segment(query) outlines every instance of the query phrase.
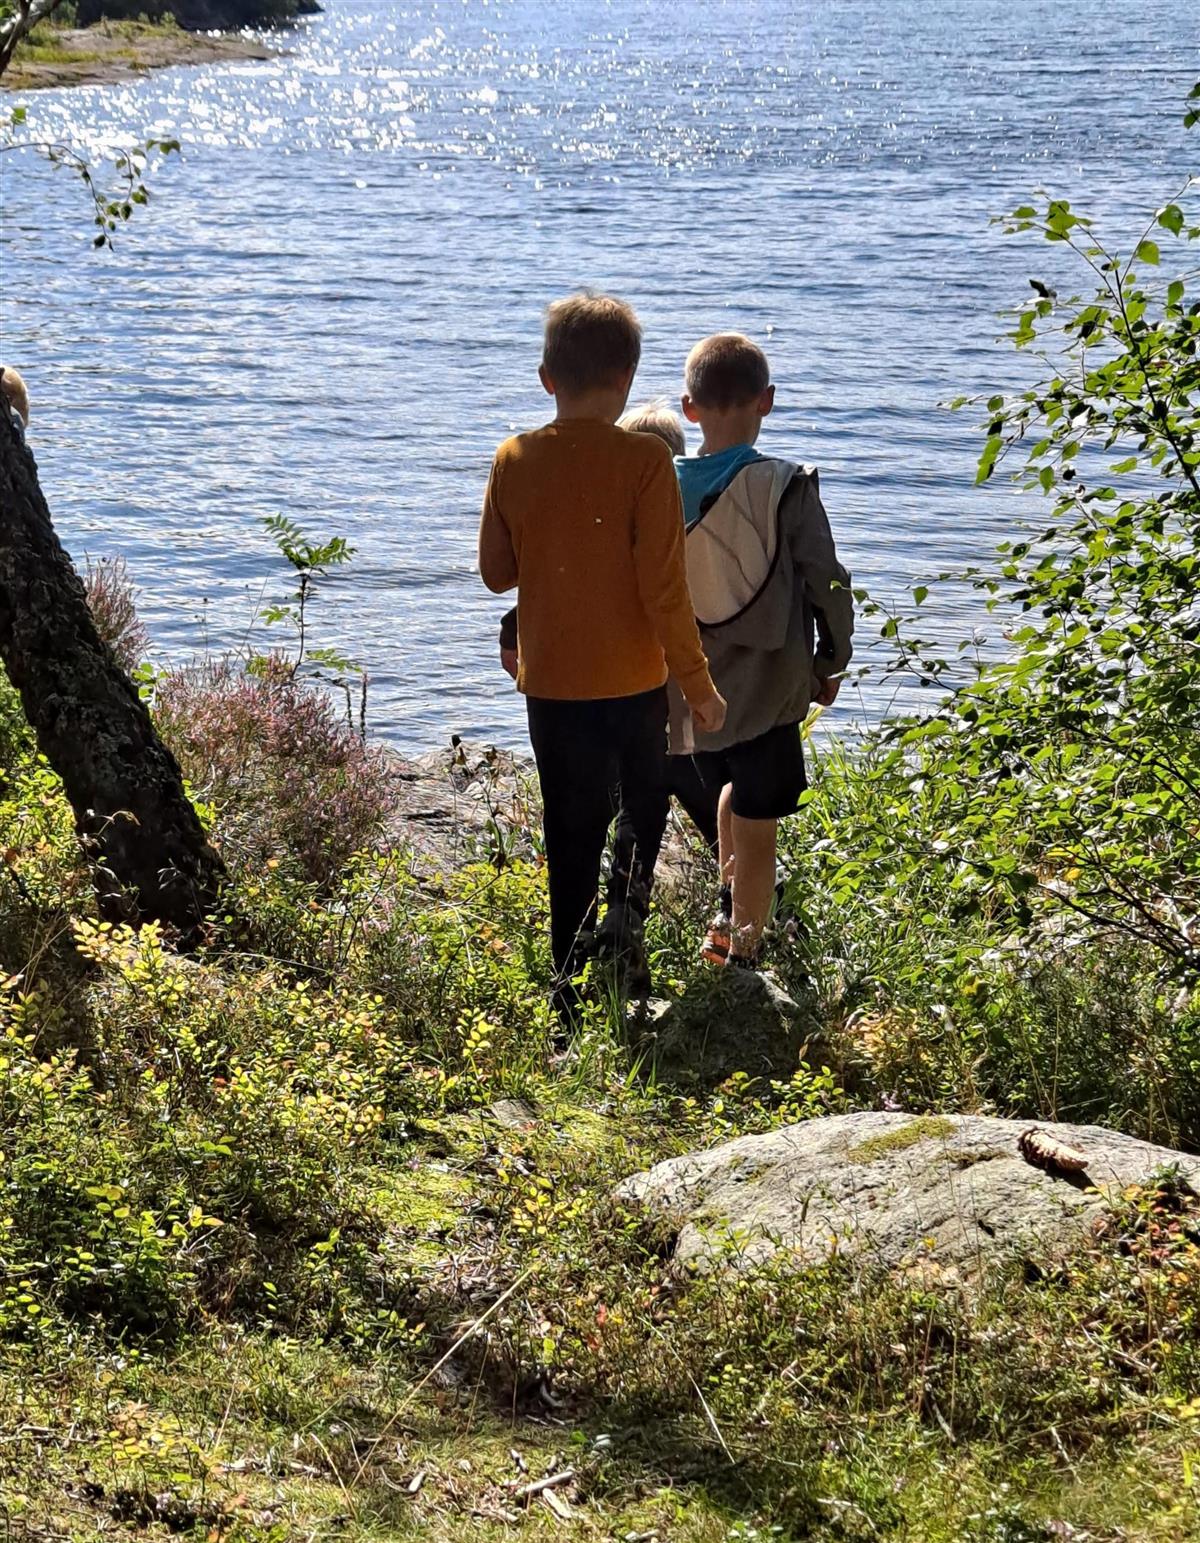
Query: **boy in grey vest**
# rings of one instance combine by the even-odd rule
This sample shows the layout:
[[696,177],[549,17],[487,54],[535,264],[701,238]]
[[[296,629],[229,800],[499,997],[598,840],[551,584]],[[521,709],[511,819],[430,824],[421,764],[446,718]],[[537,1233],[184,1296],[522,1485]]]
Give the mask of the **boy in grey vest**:
[[698,457],[676,457],[685,514],[689,587],[713,681],[730,706],[723,728],[707,735],[697,728],[693,745],[674,743],[672,750],[693,749],[701,777],[720,792],[719,840],[722,881],[732,892],[731,915],[721,906],[701,950],[709,962],[755,968],[774,893],[778,820],[795,812],[807,783],[800,729],[812,703],[831,706],[852,651],[853,607],[849,575],[839,562],[819,492],[816,469],[762,454],[754,447],[775,399],[767,358],[749,338],[732,333],[712,335],[693,347],[686,364],[683,412],[704,434]]

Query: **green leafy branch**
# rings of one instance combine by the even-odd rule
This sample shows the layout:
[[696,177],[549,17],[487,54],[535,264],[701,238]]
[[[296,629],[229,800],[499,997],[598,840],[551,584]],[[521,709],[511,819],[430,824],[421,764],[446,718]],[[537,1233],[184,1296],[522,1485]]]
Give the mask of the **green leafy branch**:
[[[9,138],[0,143],[0,153],[29,148],[40,153],[55,167],[64,167],[78,176],[92,202],[97,233],[92,240],[96,248],[113,248],[113,236],[132,216],[137,207],[147,205],[151,196],[145,179],[150,166],[156,159],[179,153],[181,143],[175,139],[151,137],[116,155],[112,162],[116,187],[102,187],[90,162],[73,147],[59,141],[27,138]],[[27,122],[27,109],[19,105],[8,114],[8,127],[19,128]]]
[[[1197,269],[1185,256],[1200,236],[1200,223],[1188,209],[1191,178],[1178,195],[1155,210],[1127,254],[1107,246],[1092,220],[1051,195],[1021,206],[999,223],[1014,234],[1035,234],[1072,250],[1092,279],[1092,292],[1066,298],[1036,277],[1007,337],[1020,350],[1040,346],[1048,377],[1021,393],[991,397],[977,481],[986,483],[1005,458],[1021,451],[1012,479],[1051,500],[1052,518],[1000,549],[996,568],[947,576],[970,582],[1005,624],[1006,658],[975,657],[973,675],[928,712],[896,720],[880,736],[913,796],[937,805],[936,838],[922,843],[901,829],[894,838],[913,864],[939,863],[957,904],[994,910],[1004,903],[1016,937],[1072,925],[1093,941],[1119,933],[1154,951],[1166,973],[1200,979],[1200,537],[1200,301],[1193,298]],[[916,617],[883,611],[882,635],[895,649],[895,669],[927,684],[947,684],[951,668],[912,630]],[[1167,278],[1158,276],[1169,252],[1181,259]],[[930,588],[921,584],[912,596],[918,610]]]
[[334,649],[323,647],[315,650],[308,646],[309,612],[315,581],[328,575],[329,569],[347,564],[354,557],[355,549],[341,536],[322,541],[311,541],[298,524],[281,514],[265,517],[263,522],[279,551],[298,576],[298,588],[288,603],[272,605],[263,610],[262,619],[267,626],[287,622],[295,628],[297,636],[296,652],[287,669],[292,676],[304,665],[313,666],[318,676],[330,671],[328,678],[346,693],[348,718],[353,719],[349,677],[357,678],[360,692],[358,728],[365,735],[367,675],[362,666]]

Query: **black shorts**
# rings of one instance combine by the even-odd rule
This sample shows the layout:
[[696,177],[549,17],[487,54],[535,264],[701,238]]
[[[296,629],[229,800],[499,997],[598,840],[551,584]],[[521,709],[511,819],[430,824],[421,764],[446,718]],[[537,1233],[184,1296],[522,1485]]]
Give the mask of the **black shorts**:
[[794,723],[775,727],[757,738],[718,751],[698,753],[694,758],[697,769],[706,785],[716,789],[732,783],[732,811],[741,818],[762,820],[783,818],[796,812],[807,783],[800,724]]

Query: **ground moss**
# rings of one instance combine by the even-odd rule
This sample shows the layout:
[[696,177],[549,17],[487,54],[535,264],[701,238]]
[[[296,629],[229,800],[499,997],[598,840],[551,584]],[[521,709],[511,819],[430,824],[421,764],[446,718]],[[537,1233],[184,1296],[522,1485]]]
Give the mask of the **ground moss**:
[[[60,1360],[53,1380],[36,1376],[35,1356],[10,1350],[0,1371],[0,1498],[19,1535],[89,1537],[134,1526],[146,1543],[162,1543],[181,1530],[237,1543],[278,1543],[286,1537],[325,1537],[458,1543],[571,1538],[590,1543],[633,1537],[700,1543],[772,1538],[827,1543],[902,1537],[913,1543],[1021,1543],[1049,1535],[1046,1519],[1087,1518],[1089,1536],[1139,1543],[1186,1543],[1195,1536],[1195,1494],[1180,1444],[1167,1430],[1134,1431],[1095,1454],[1073,1453],[1069,1465],[1049,1457],[1017,1464],[999,1441],[939,1445],[916,1416],[899,1413],[868,1426],[852,1421],[830,1438],[816,1467],[795,1463],[786,1510],[806,1522],[777,1524],[751,1449],[697,1442],[684,1458],[662,1426],[630,1426],[614,1408],[601,1423],[569,1407],[549,1423],[489,1409],[485,1400],[410,1389],[328,1347],[253,1335],[199,1341],[168,1364],[100,1353],[83,1344]],[[567,1466],[578,1476],[556,1491],[569,1507],[569,1523],[521,1488]]]
[[472,1187],[470,1177],[441,1159],[413,1158],[412,1165],[390,1175],[376,1196],[379,1214],[387,1226],[389,1243],[413,1266],[434,1264],[445,1255],[446,1241],[460,1223],[470,1202]]
[[[434,897],[413,884],[407,855],[356,858],[331,901],[281,864],[238,883],[264,951],[182,963],[152,930],[98,929],[68,809],[0,690],[0,741],[17,724],[0,762],[0,848],[16,852],[22,900],[0,931],[4,1167],[0,1239],[0,1507],[16,1537],[79,1538],[126,1530],[151,1543],[182,1534],[256,1543],[302,1538],[487,1543],[503,1538],[690,1543],[1029,1543],[1059,1532],[1105,1543],[1185,1543],[1194,1533],[1200,1399],[1200,1242],[1194,1198],[1169,1185],[1114,1198],[1107,1229],[1027,1275],[1011,1271],[970,1291],[836,1257],[805,1271],[782,1259],[748,1271],[681,1272],[668,1233],[612,1199],[617,1181],[666,1158],[857,1106],[828,1072],[801,1069],[784,1082],[733,1074],[713,1093],[654,1085],[631,1058],[624,1019],[589,1016],[570,1059],[552,1059],[544,958],[524,948],[545,907],[544,874],[533,866],[446,876]],[[972,1083],[951,1083],[850,1156],[861,1163],[929,1138],[940,1161],[961,1160],[955,1120],[931,1117],[939,1107],[980,1108]],[[891,1014],[886,1079],[867,1089],[867,1107],[945,1045],[946,1025]],[[685,980],[704,913],[659,912],[679,929],[663,975]],[[563,1468],[567,1522],[524,1486]],[[70,964],[49,958],[39,939],[72,918]],[[61,1046],[102,1047],[76,1061]]]

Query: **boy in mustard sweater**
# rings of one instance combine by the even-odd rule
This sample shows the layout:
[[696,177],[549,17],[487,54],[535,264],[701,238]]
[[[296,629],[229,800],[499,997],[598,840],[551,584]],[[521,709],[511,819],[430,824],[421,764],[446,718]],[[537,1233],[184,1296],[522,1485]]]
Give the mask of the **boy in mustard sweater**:
[[505,441],[496,453],[485,496],[479,539],[480,576],[492,592],[521,591],[517,687],[526,695],[530,733],[542,795],[557,1009],[569,1018],[578,1000],[571,983],[582,966],[585,938],[594,926],[603,852],[612,816],[610,788],[618,782],[635,834],[635,864],[653,866],[661,830],[655,835],[665,773],[668,672],[676,679],[702,732],[717,733],[726,709],[709,676],[688,591],[684,554],[682,506],[670,451],[658,438],[617,429],[640,358],[641,328],[631,307],[612,297],[579,293],[549,306],[539,378],[557,405],[553,422]]

